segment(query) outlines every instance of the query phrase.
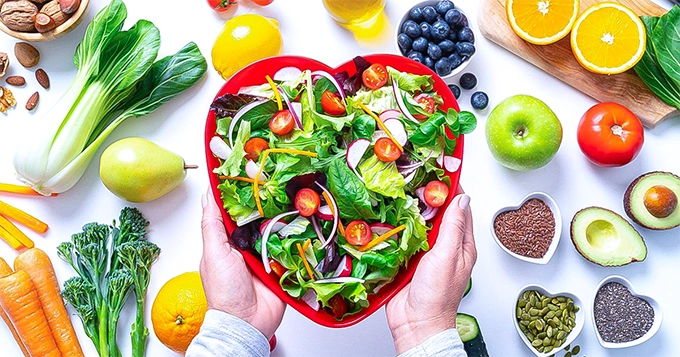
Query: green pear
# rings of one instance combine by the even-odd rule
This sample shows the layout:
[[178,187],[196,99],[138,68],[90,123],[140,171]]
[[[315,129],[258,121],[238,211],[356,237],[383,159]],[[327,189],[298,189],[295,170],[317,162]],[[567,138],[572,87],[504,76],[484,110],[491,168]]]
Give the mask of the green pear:
[[105,186],[118,197],[130,202],[147,202],[161,197],[178,186],[186,178],[186,169],[198,167],[191,165],[186,165],[182,157],[145,139],[132,137],[119,140],[108,147],[103,153],[100,160],[100,177]]

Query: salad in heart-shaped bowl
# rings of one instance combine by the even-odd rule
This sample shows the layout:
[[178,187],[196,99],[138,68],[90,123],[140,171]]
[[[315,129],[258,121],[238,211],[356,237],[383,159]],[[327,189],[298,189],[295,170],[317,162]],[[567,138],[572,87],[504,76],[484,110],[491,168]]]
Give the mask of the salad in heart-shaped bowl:
[[457,192],[463,153],[463,136],[476,128],[476,118],[469,112],[458,113],[458,106],[446,83],[425,66],[399,56],[389,55],[371,55],[356,58],[334,69],[309,58],[287,56],[270,58],[252,64],[234,75],[219,91],[208,115],[205,134],[206,152],[212,191],[222,210],[230,242],[239,249],[252,272],[284,301],[310,319],[326,327],[345,327],[357,323],[377,310],[409,282],[422,255],[435,241],[443,212]]

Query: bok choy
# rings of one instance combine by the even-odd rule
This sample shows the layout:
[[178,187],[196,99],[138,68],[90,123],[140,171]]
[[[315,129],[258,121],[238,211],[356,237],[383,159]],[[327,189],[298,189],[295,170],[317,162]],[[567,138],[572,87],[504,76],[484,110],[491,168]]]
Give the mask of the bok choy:
[[33,127],[15,154],[14,163],[17,178],[37,191],[45,195],[63,192],[73,187],[84,173],[98,148],[115,128],[127,118],[140,117],[150,113],[166,102],[192,86],[201,79],[207,68],[206,62],[195,43],[189,43],[173,55],[156,61],[160,43],[160,33],[153,23],[142,19],[128,30],[123,31],[122,27],[127,15],[127,10],[122,0],[112,0],[110,4],[99,12],[88,27],[83,39],[75,51],[74,60],[78,72],[71,86],[45,117]]

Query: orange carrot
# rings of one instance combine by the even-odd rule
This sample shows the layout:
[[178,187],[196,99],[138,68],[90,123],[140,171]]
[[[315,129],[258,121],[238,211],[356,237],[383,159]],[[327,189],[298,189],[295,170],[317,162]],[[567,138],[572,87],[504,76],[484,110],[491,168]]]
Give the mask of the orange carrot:
[[[12,184],[0,183],[0,192],[5,192],[19,194],[39,196],[43,196],[31,188],[27,186],[19,185]],[[58,194],[53,194],[50,196],[55,196]]]
[[0,279],[0,305],[4,310],[20,337],[31,357],[61,357],[60,353],[48,324],[44,313],[36,290],[27,273],[22,271],[18,271],[6,277]]
[[29,214],[21,210],[10,205],[0,201],[0,214],[7,217],[12,219],[41,234],[46,232],[48,228],[47,224],[43,222]]
[[14,260],[14,269],[17,271],[23,271],[27,273],[35,287],[48,323],[59,350],[63,357],[84,357],[82,350],[77,338],[76,334],[60,293],[60,287],[54,271],[52,263],[45,252],[37,248],[33,248],[22,253]]
[[[2,318],[8,327],[13,336],[25,357],[30,357],[21,339],[9,318],[2,308],[0,306],[0,318]],[[12,269],[10,267],[3,258],[0,257],[0,279],[13,273]]]
[[15,250],[19,250],[25,247],[11,234],[1,226],[0,227],[0,238],[1,238],[6,242]]
[[35,243],[29,238],[11,222],[4,217],[5,216],[0,215],[0,226],[10,234],[24,246],[27,248],[33,248]]

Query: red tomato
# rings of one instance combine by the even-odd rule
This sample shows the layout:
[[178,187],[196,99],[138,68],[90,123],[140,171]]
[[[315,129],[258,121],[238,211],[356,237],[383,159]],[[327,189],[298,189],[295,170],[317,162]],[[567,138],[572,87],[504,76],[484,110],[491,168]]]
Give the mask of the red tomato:
[[294,202],[295,208],[299,211],[301,215],[305,217],[309,217],[316,213],[320,205],[320,197],[318,193],[313,190],[309,188],[304,188],[299,191],[296,196]]
[[223,12],[227,10],[230,6],[236,3],[236,0],[207,0],[208,4],[214,11],[219,12]]
[[427,204],[435,208],[443,206],[449,193],[449,188],[444,182],[438,181],[431,181],[426,185],[424,193],[424,197]]
[[328,303],[330,307],[331,312],[336,319],[339,319],[343,317],[347,311],[348,306],[346,300],[341,296],[336,294],[331,298],[329,299]]
[[584,114],[578,126],[578,143],[582,151],[589,160],[598,166],[609,167],[621,166],[630,162],[639,154],[644,142],[644,129],[638,117],[628,109],[620,104],[609,102],[603,102],[595,105]]
[[[433,114],[435,110],[435,103],[434,99],[430,94],[422,93],[415,96],[414,100],[421,105],[422,108],[430,114]],[[427,116],[420,114],[416,114],[413,116],[417,119],[426,119]]]
[[388,75],[387,71],[384,65],[375,63],[377,64],[373,64],[363,72],[362,77],[363,84],[367,87],[372,90],[378,89],[387,83]]
[[289,110],[283,110],[276,112],[270,121],[269,127],[274,134],[281,135],[285,135],[291,132],[295,124],[292,114]]
[[277,276],[281,277],[287,270],[287,269],[274,259],[270,258],[269,260],[269,264],[272,270]]
[[252,0],[253,3],[260,6],[266,6],[272,3],[275,0]]
[[362,220],[356,220],[349,223],[349,224],[345,229],[345,237],[348,243],[352,245],[358,246],[362,246],[368,243],[372,240],[372,232],[370,227],[368,223]]
[[250,138],[246,143],[244,149],[246,153],[246,158],[255,162],[257,162],[262,151],[270,148],[267,141],[261,138]]
[[346,114],[346,108],[341,98],[337,94],[327,90],[323,92],[321,99],[321,103],[323,110],[327,113],[331,115],[342,115]]
[[386,162],[392,162],[397,160],[401,156],[402,152],[398,147],[389,137],[384,137],[377,140],[374,146],[374,151],[376,155],[381,161]]

